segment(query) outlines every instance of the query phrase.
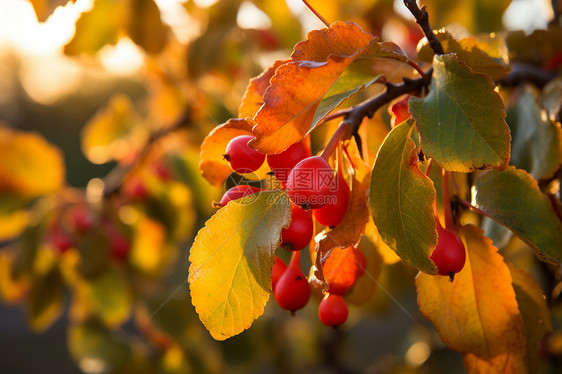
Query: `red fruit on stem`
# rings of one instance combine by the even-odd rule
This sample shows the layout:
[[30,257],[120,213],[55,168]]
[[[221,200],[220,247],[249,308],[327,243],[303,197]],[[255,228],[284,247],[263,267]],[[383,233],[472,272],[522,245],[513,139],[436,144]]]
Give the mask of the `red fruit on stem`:
[[280,258],[277,256],[275,256],[275,262],[272,271],[272,286],[273,292],[275,292],[276,286],[280,278],[283,274],[287,268],[287,264]]
[[287,181],[287,190],[290,200],[295,204],[307,210],[320,208],[330,202],[335,200],[334,193],[335,187],[333,171],[328,162],[323,158],[319,156],[311,156],[299,162],[290,172]]
[[228,143],[224,157],[230,164],[231,168],[236,172],[242,174],[252,172],[258,169],[263,163],[265,159],[265,155],[248,146],[248,142],[256,137],[249,135],[242,135],[234,138]]
[[145,184],[142,180],[138,179],[136,179],[136,180],[131,183],[133,183],[129,193],[131,201],[132,200],[140,201],[148,199],[149,193],[149,192]]
[[324,325],[333,327],[337,327],[343,324],[347,320],[348,314],[348,308],[346,303],[342,296],[340,295],[329,293],[323,299],[319,304],[318,313],[319,317],[321,321]]
[[392,125],[393,127],[403,122],[412,116],[409,112],[409,107],[408,103],[411,95],[405,95],[404,98],[394,103],[390,108],[390,114],[394,116],[392,119]]
[[274,296],[279,306],[282,308],[293,312],[301,309],[305,307],[309,301],[311,292],[309,283],[306,277],[302,272],[300,268],[300,251],[295,251],[292,255],[289,265],[278,281],[274,292]]
[[130,250],[130,242],[123,234],[116,232],[111,233],[109,238],[110,244],[111,254],[114,259],[121,261],[125,260]]
[[435,264],[438,268],[438,274],[443,275],[449,275],[453,279],[455,273],[461,271],[464,266],[466,258],[465,248],[457,233],[442,227],[437,217],[436,219],[438,238],[438,242],[436,247],[432,254],[429,257]]
[[311,212],[303,210],[298,206],[292,203],[292,215],[291,222],[289,227],[281,230],[282,242],[281,247],[287,250],[296,251],[302,250],[304,248],[310,243],[314,233],[314,226]]
[[54,248],[60,253],[64,253],[70,248],[74,246],[72,238],[67,234],[57,229],[55,229],[50,233],[49,237],[49,241]]
[[309,157],[308,151],[303,142],[299,142],[292,145],[282,152],[278,154],[267,155],[268,164],[278,180],[284,184],[286,183],[290,171],[294,168],[297,163],[306,158]]
[[337,181],[334,192],[335,200],[334,202],[329,203],[322,207],[314,210],[313,213],[315,220],[325,226],[333,227],[339,224],[342,220],[347,210],[350,197],[350,190],[340,169],[338,173]]
[[92,219],[88,210],[87,205],[75,205],[71,212],[71,223],[73,227],[75,232],[82,235],[90,231],[92,227]]
[[[257,192],[262,191],[262,189],[256,187],[245,185],[238,185],[231,188],[225,192],[220,201],[220,205],[224,207],[229,201],[245,198]],[[244,199],[240,203],[249,202],[248,199]]]

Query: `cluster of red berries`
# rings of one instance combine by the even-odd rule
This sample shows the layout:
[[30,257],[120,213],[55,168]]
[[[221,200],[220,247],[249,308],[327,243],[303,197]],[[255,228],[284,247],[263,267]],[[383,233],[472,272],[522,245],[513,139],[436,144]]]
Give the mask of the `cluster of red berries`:
[[[302,272],[300,266],[300,251],[310,243],[314,234],[313,218],[323,226],[334,227],[341,222],[347,210],[350,197],[350,190],[340,167],[336,174],[326,159],[319,156],[311,156],[303,141],[292,145],[281,153],[267,156],[267,161],[272,173],[279,182],[281,188],[286,190],[291,202],[292,216],[290,226],[281,230],[281,247],[292,252],[292,256],[288,266],[276,256],[273,271],[273,293],[279,307],[294,312],[305,307],[310,299],[311,289],[307,278]],[[235,172],[242,174],[253,172],[259,169],[266,160],[266,156],[247,145],[254,137],[250,135],[242,135],[234,138],[228,143],[224,157]],[[326,326],[340,326],[347,318],[348,309],[342,296],[348,289],[339,292],[330,286],[331,292],[324,297],[319,307],[319,318]],[[220,201],[220,206],[224,206],[230,201],[243,198],[262,190],[260,188],[244,185],[238,185],[227,190]]]

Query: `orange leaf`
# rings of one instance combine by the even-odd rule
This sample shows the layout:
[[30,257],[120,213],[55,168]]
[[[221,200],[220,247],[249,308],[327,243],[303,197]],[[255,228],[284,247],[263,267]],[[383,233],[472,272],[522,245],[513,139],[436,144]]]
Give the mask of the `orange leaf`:
[[423,315],[432,322],[442,339],[452,349],[463,353],[465,365],[469,373],[526,373],[526,335],[523,319],[519,311],[510,271],[490,239],[486,238],[480,229],[470,225],[461,229],[459,233],[466,243],[467,259],[464,269],[457,274],[451,283],[446,276],[436,276],[420,273],[415,280],[418,293],[418,304]]
[[360,158],[356,143],[352,140],[347,147],[347,150],[355,169],[355,174],[352,181],[352,186],[349,205],[342,222],[331,230],[325,230],[320,234],[316,246],[316,261],[317,272],[316,276],[321,280],[324,278],[321,272],[322,264],[334,248],[345,248],[353,246],[358,243],[365,230],[369,218],[369,214],[367,202],[367,193],[370,183],[370,169]]
[[263,103],[263,95],[265,91],[270,84],[270,80],[278,67],[289,61],[290,60],[278,60],[269,68],[258,76],[251,79],[247,87],[238,110],[238,117],[240,118],[253,117],[259,109]]
[[364,272],[366,264],[365,256],[359,247],[349,247],[347,248],[334,248],[329,254],[327,258],[322,265],[324,280],[328,285],[328,292],[342,295],[354,286],[357,280]]
[[371,34],[366,33],[356,24],[352,22],[335,22],[328,29],[314,30],[307,34],[307,40],[297,43],[290,58],[295,61],[301,61],[306,60],[310,61],[323,62],[327,61],[330,55],[335,55],[343,57],[349,57],[354,55],[359,50],[368,45],[371,41],[375,39]]
[[218,126],[209,133],[201,145],[199,168],[205,178],[214,186],[219,186],[232,172],[229,163],[223,158],[228,142],[233,138],[240,135],[247,135],[251,134],[252,124],[245,119],[230,119],[225,123]]

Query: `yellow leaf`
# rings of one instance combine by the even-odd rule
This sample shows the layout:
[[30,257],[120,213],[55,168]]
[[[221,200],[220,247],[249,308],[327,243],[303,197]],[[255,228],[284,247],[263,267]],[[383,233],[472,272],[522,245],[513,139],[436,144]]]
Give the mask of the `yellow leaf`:
[[490,239],[486,238],[478,227],[470,225],[461,229],[459,233],[465,242],[467,250],[467,259],[463,270],[456,274],[453,283],[445,276],[436,276],[420,273],[415,280],[418,293],[418,304],[423,315],[432,322],[442,339],[452,349],[463,353],[465,365],[469,373],[526,373],[526,335],[523,319],[519,311],[510,271]]
[[27,197],[36,197],[41,195],[58,191],[64,183],[64,161],[60,150],[48,142],[40,134],[17,131],[0,125],[0,194],[9,194]]
[[9,213],[5,215],[0,215],[0,241],[16,237],[17,236],[22,233],[29,221],[30,220],[29,213],[24,210],[17,210],[17,211]]
[[4,302],[11,303],[20,301],[29,287],[29,277],[21,277],[18,279],[14,279],[12,275],[12,266],[14,259],[13,253],[5,249],[0,251],[0,297]]
[[254,320],[262,314],[271,291],[272,269],[274,262],[274,251],[280,242],[280,235],[282,228],[290,223],[291,210],[287,195],[283,190],[256,193],[256,200],[246,204],[242,204],[232,201],[216,213],[199,232],[191,249],[189,260],[191,261],[188,280],[190,285],[192,302],[202,322],[216,340],[224,340],[241,332],[250,327]]
[[162,269],[165,249],[165,234],[164,227],[155,221],[141,215],[135,225],[135,234],[129,260],[131,264],[146,273],[155,273]]

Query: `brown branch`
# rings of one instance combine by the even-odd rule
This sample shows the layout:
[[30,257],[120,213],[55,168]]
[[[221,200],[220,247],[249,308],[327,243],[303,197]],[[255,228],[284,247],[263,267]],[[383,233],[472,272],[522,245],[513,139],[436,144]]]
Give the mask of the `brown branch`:
[[425,35],[428,41],[430,46],[436,55],[444,54],[443,48],[439,40],[437,39],[429,22],[429,18],[427,10],[425,5],[420,9],[417,4],[415,0],[404,0],[405,5],[415,18],[417,23],[421,28]]
[[552,71],[548,71],[534,65],[523,63],[513,63],[511,66],[513,71],[505,78],[496,83],[505,87],[513,87],[525,82],[530,82],[539,88],[543,88],[547,84],[556,77],[556,73]]

